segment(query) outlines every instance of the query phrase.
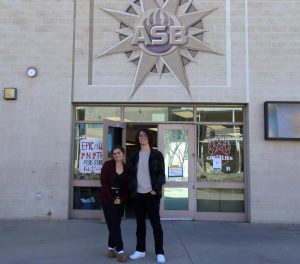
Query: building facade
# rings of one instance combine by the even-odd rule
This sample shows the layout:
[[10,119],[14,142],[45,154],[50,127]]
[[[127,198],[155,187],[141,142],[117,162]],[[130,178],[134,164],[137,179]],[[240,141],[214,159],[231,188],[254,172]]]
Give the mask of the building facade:
[[[264,105],[266,101],[291,103],[297,109],[291,121],[295,138],[299,139],[299,115],[298,104],[300,100],[300,38],[299,1],[215,0],[44,0],[22,0],[14,1],[2,0],[0,4],[0,82],[3,95],[0,100],[1,140],[0,161],[0,219],[36,219],[98,218],[103,216],[99,199],[101,166],[108,157],[113,144],[123,144],[126,148],[128,158],[135,148],[134,135],[138,128],[145,127],[152,130],[156,147],[164,153],[166,168],[166,183],[161,204],[161,216],[166,219],[185,219],[229,221],[246,221],[258,223],[300,223],[299,164],[300,145],[298,140],[287,140],[284,135],[274,140],[265,140]],[[129,203],[126,215],[131,216]]]

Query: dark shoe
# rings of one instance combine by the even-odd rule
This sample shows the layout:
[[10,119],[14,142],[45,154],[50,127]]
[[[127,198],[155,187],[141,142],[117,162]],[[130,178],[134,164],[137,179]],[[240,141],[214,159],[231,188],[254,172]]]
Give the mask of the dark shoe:
[[128,260],[128,256],[124,253],[117,253],[117,260],[120,262],[126,262]]
[[116,257],[116,253],[114,249],[109,249],[107,252],[107,257],[110,258],[115,258]]

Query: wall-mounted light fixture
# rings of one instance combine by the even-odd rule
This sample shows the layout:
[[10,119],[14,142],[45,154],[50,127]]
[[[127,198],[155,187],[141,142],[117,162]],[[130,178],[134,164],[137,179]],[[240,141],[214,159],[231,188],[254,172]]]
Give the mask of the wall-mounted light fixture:
[[36,77],[38,73],[37,68],[36,68],[32,66],[31,66],[27,68],[27,76],[31,78],[32,78]]
[[16,100],[17,98],[17,88],[4,88],[4,99],[7,100]]

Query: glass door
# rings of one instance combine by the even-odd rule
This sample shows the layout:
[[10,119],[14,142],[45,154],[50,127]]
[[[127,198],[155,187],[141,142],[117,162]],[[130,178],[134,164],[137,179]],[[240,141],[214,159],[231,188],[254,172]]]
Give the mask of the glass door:
[[[105,161],[112,158],[111,153],[113,146],[118,145],[123,146],[125,150],[126,148],[126,127],[125,123],[108,120],[104,120],[104,140],[103,147],[104,151],[103,156],[104,161]],[[126,161],[126,157],[124,157],[125,159]]]
[[193,141],[195,137],[195,129],[194,125],[172,124],[160,124],[158,127],[159,140],[158,145],[159,149],[163,153],[165,160],[165,165],[166,183],[163,188],[163,195],[161,203],[161,218],[182,219],[193,219],[195,210],[195,188],[194,183],[195,175],[194,171],[195,145]]
[[100,174],[103,163],[110,158],[110,152],[113,146],[117,144],[125,147],[125,123],[117,122],[105,120],[101,123],[87,123],[87,122],[75,124],[75,143],[73,165],[72,197],[71,202],[71,218],[103,218],[102,208],[100,198]]

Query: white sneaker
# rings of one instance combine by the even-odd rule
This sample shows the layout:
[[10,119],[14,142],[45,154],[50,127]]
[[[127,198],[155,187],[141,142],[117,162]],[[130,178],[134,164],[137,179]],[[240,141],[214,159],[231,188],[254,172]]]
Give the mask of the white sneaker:
[[159,263],[165,263],[166,261],[165,256],[161,254],[158,254],[156,258],[156,261]]
[[129,256],[129,258],[133,260],[136,259],[142,258],[145,257],[146,253],[145,252],[135,251],[134,253]]

